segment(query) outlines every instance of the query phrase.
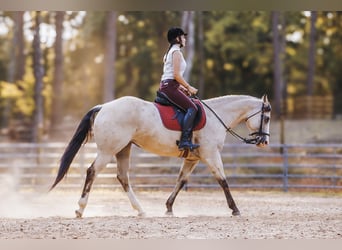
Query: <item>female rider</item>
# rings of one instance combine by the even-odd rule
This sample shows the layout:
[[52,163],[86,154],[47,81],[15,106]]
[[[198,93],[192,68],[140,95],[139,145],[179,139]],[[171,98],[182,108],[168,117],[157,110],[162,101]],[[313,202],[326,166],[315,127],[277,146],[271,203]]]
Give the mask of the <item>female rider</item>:
[[179,144],[178,143],[179,150],[191,149],[190,151],[199,147],[199,144],[192,144],[192,134],[194,119],[197,113],[198,109],[189,96],[196,94],[198,90],[190,85],[183,77],[184,72],[186,68],[186,62],[180,49],[186,45],[186,33],[180,28],[170,28],[167,34],[167,38],[170,45],[163,59],[164,63],[159,91],[164,93],[172,103],[181,108],[186,112],[184,118],[182,125],[182,132]]

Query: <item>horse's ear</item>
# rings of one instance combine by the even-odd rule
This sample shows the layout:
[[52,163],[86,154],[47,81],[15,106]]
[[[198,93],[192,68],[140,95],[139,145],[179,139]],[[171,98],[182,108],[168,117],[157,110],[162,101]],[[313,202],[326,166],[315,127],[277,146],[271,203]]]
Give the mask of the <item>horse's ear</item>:
[[269,102],[268,99],[267,95],[265,93],[262,97],[262,99],[264,103],[268,103]]

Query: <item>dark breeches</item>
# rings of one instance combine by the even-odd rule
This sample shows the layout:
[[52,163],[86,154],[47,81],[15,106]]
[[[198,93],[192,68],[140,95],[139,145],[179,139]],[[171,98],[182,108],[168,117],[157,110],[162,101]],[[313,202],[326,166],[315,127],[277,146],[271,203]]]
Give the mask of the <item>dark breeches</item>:
[[169,99],[172,103],[186,111],[190,108],[193,108],[197,113],[198,109],[194,102],[185,94],[180,90],[177,88],[179,88],[179,84],[177,81],[173,80],[167,80],[162,82],[159,90],[165,94]]

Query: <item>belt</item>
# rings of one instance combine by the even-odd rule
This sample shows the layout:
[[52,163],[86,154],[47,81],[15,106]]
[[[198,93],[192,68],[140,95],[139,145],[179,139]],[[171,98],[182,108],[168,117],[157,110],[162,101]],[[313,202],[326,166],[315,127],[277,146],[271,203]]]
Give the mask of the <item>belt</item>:
[[163,84],[168,83],[173,81],[177,81],[174,79],[164,79],[166,80],[162,80],[161,83]]

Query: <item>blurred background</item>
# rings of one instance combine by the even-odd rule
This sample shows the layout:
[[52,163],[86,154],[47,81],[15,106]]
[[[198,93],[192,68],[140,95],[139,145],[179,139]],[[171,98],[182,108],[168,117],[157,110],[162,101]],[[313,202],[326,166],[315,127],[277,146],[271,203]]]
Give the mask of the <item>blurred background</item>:
[[188,65],[185,77],[199,89],[199,96],[204,99],[229,94],[244,94],[260,96],[266,92],[273,105],[273,120],[298,120],[309,119],[338,120],[342,115],[342,12],[300,11],[295,12],[223,11],[212,11],[208,12],[192,11],[175,12],[171,11],[149,12],[76,12],[66,11],[58,12],[50,11],[42,12],[20,11],[16,12],[0,12],[0,92],[1,140],[38,142],[53,138],[65,141],[59,134],[67,129],[68,122],[74,123],[92,106],[126,95],[131,95],[153,101],[162,71],[162,57],[168,47],[166,36],[167,30],[173,26],[180,26],[188,32],[188,43],[184,51]]
[[[297,150],[294,158],[303,160],[303,151],[307,156],[308,148],[324,155],[314,161],[316,165],[312,169],[317,172],[317,166],[324,165],[335,170],[324,180],[333,179],[334,187],[341,188],[341,184],[342,100],[342,12],[334,11],[185,11],[124,12],[108,11],[57,11],[0,11],[0,132],[3,168],[16,164],[28,163],[29,153],[32,153],[32,166],[44,163],[43,159],[50,164],[49,173],[54,174],[61,151],[70,139],[81,117],[93,106],[128,94],[153,102],[158,87],[163,65],[162,58],[168,47],[166,36],[168,29],[173,26],[180,26],[188,33],[187,45],[184,51],[188,66],[185,78],[200,91],[198,96],[203,99],[232,94],[244,94],[260,97],[266,93],[272,104],[271,141],[276,146],[270,150],[281,155],[257,155],[270,163],[270,157],[275,157],[273,164],[283,176],[288,176],[288,168],[283,169],[284,163],[289,168],[285,144],[310,144],[310,146]],[[48,153],[43,152],[54,147],[53,158],[46,159]],[[12,144],[62,142],[59,146],[48,144]],[[243,166],[244,171],[252,165],[233,164],[229,166]],[[88,162],[81,159],[81,165],[87,166]],[[243,135],[246,129],[238,129]],[[94,158],[94,154],[90,154],[89,161]],[[233,161],[238,156],[230,155]],[[334,162],[326,163],[327,158]],[[231,142],[236,141],[228,136]]]

